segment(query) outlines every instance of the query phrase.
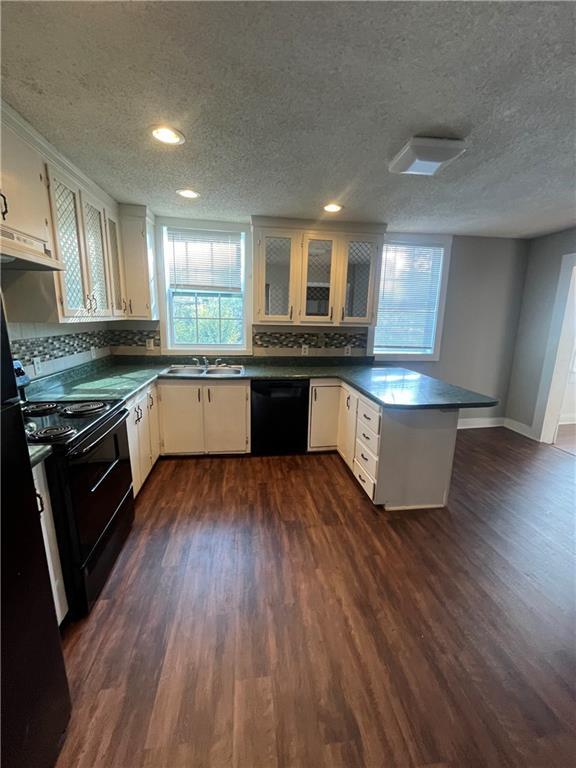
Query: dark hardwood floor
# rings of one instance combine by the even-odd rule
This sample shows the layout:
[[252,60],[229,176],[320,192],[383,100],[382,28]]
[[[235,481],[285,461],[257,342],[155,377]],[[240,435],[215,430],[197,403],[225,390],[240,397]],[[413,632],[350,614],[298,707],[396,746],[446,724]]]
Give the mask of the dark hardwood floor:
[[138,499],[136,526],[91,617],[69,628],[65,635],[65,653],[75,707],[58,768],[269,768],[518,768],[571,768],[576,756],[575,722],[574,457],[501,428],[459,432],[451,497],[448,509],[397,514],[377,513],[336,454],[279,457],[160,460]]

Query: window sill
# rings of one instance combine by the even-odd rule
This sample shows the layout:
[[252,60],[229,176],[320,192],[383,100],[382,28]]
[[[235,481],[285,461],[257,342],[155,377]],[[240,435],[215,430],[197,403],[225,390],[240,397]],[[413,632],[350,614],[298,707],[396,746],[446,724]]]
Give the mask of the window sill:
[[374,358],[376,362],[407,362],[409,361],[414,362],[418,361],[425,362],[435,362],[439,361],[440,357],[439,353],[427,353],[423,354],[411,353],[399,353],[395,354],[389,353],[383,353],[373,352]]
[[173,347],[171,348],[161,348],[161,355],[184,356],[223,356],[228,357],[252,355],[252,349],[244,348],[214,347]]

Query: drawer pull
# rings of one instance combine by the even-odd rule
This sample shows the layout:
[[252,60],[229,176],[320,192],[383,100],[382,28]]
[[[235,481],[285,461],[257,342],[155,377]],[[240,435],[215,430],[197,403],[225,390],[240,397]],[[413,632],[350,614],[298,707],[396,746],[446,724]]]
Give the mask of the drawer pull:
[[363,432],[362,431],[362,435],[364,439],[369,440],[370,440],[370,437]]
[[361,457],[364,461],[368,461],[368,457],[367,457],[362,453],[361,452]]
[[359,473],[358,478],[364,485],[366,482],[365,480]]
[[369,416],[365,413],[363,413],[363,416],[366,420],[371,421],[371,417]]

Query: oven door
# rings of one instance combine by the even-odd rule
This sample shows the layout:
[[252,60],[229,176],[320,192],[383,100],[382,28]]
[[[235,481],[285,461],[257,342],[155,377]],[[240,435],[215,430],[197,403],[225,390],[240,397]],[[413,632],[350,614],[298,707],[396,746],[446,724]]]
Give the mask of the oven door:
[[123,409],[106,422],[82,444],[67,455],[69,488],[71,497],[73,517],[76,527],[78,549],[76,553],[79,565],[84,565],[100,540],[132,485],[126,424],[128,412]]

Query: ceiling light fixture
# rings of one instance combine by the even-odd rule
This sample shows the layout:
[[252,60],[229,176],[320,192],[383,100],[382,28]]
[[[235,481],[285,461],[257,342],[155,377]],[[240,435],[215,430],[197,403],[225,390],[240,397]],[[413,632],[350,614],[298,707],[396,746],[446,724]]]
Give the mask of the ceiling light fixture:
[[431,176],[436,174],[438,170],[464,153],[466,149],[464,141],[460,140],[417,137],[412,137],[389,164],[389,172],[399,174],[425,175]]
[[342,206],[336,203],[330,203],[324,206],[324,211],[331,213],[336,213],[342,210]]
[[176,193],[183,197],[189,199],[195,199],[200,197],[199,193],[196,192],[190,189],[179,189]]
[[152,129],[152,134],[155,139],[163,143],[173,145],[179,145],[185,143],[185,138],[183,134],[176,129],[171,128],[167,126],[158,126]]

